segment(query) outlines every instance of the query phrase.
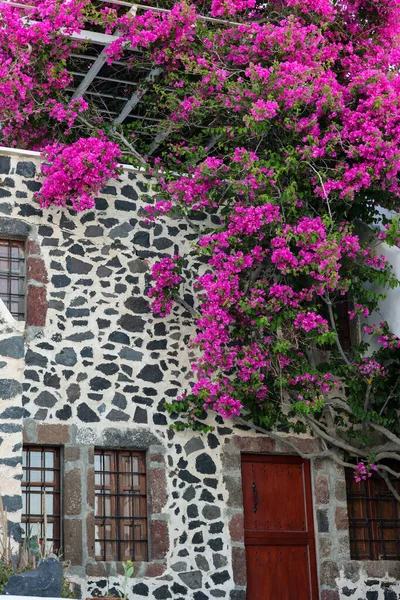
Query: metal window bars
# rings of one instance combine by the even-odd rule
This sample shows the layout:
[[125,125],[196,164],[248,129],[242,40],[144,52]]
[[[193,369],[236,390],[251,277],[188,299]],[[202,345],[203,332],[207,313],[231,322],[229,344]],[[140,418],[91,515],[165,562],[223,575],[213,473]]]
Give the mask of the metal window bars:
[[[364,481],[355,482],[353,469],[346,469],[346,482],[348,509],[351,558],[357,560],[400,560],[400,504],[387,487],[385,482],[380,476],[376,474]],[[392,482],[398,492],[400,490],[400,482],[394,479]]]
[[137,561],[147,561],[148,553],[147,509],[145,453],[136,451],[95,449],[95,556],[98,561],[124,561],[128,560]]
[[61,488],[60,465],[60,449],[56,447],[38,446],[29,445],[23,447],[23,463],[22,496],[23,503],[22,514],[22,527],[25,537],[37,535],[39,543],[43,543],[46,537],[47,551],[58,551],[61,547]]
[[0,240],[0,297],[14,318],[20,321],[25,319],[25,267],[24,242],[15,240]]

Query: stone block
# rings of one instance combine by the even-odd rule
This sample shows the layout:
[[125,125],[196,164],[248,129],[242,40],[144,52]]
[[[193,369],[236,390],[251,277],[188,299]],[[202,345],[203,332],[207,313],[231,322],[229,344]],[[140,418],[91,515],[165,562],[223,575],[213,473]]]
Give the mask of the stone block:
[[64,449],[64,461],[66,462],[70,462],[79,461],[80,459],[80,448],[76,446],[65,446]]
[[295,446],[299,450],[304,453],[312,453],[314,450],[314,439],[299,438],[294,436],[286,436],[282,437],[281,448],[282,451],[285,452],[293,453],[293,448],[285,444],[285,440],[289,442]]
[[47,309],[48,307],[46,291],[46,287],[39,287],[32,285],[28,285],[27,300],[27,311],[26,322],[28,326],[40,327],[44,327],[46,323]]
[[232,549],[232,560],[233,578],[235,584],[241,586],[245,586],[247,581],[246,576],[246,552],[244,547],[238,547],[234,546]]
[[4,592],[5,595],[21,596],[38,596],[48,598],[58,598],[61,596],[62,580],[62,564],[55,558],[47,558],[41,562],[37,568],[26,572],[13,575],[9,579]]
[[91,558],[95,558],[95,518],[93,513],[86,516],[86,530],[87,556]]
[[227,491],[229,495],[227,501],[227,506],[234,508],[241,508],[243,505],[243,496],[241,478],[238,476],[225,475],[223,478],[223,481],[226,487]]
[[94,467],[87,467],[86,474],[86,498],[87,504],[89,508],[94,509],[95,503],[95,478]]
[[332,548],[332,541],[330,537],[331,536],[319,536],[319,558],[322,559],[329,558],[331,554]]
[[162,562],[163,563],[147,562],[145,568],[145,576],[148,577],[158,577],[162,575],[165,571],[167,566],[166,563]]
[[338,600],[340,599],[338,591],[326,590],[322,590],[321,593],[321,600]]
[[320,474],[315,477],[315,504],[328,504],[330,499],[329,482],[328,475]]
[[82,499],[81,476],[81,471],[78,467],[69,471],[65,472],[64,477],[64,514],[67,516],[73,516],[81,514]]
[[167,484],[165,470],[164,468],[150,468],[148,472],[149,484],[149,488],[151,491],[151,511],[153,514],[157,514],[161,512],[165,505],[167,501]]
[[151,523],[152,554],[152,559],[164,559],[169,549],[169,532],[167,523],[165,521],[157,520],[153,520]]
[[332,588],[336,588],[336,580],[339,576],[339,571],[337,563],[333,561],[322,561],[320,565],[320,579],[321,585],[326,586]]
[[37,444],[62,445],[68,443],[70,440],[70,433],[68,425],[56,424],[38,424],[36,428],[37,438]]
[[26,261],[27,275],[27,280],[29,281],[33,280],[39,283],[44,283],[42,284],[48,283],[47,272],[45,262],[41,258],[31,257],[29,255]]
[[233,515],[229,522],[229,530],[232,542],[244,542],[244,517],[243,513],[238,513]]
[[263,453],[274,452],[276,447],[276,441],[266,436],[262,436],[254,437],[236,436],[234,439],[234,443],[239,450],[247,452],[258,452]]
[[82,565],[83,561],[83,550],[82,527],[82,521],[79,519],[64,519],[64,559],[70,562],[72,566],[77,565]]
[[341,502],[347,502],[346,483],[345,479],[337,479],[335,482],[335,499]]
[[347,530],[348,528],[348,521],[347,508],[345,507],[336,507],[335,514],[335,521],[336,529],[339,530]]

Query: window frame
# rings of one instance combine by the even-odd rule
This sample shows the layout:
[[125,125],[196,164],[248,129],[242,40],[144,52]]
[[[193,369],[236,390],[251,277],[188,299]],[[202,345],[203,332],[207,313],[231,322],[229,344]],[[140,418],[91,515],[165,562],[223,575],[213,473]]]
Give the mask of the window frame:
[[[51,547],[53,551],[60,552],[62,548],[63,536],[63,525],[62,494],[63,490],[62,453],[62,448],[57,446],[30,444],[24,444],[22,449],[23,455],[26,453],[27,458],[26,465],[23,464],[23,475],[21,482],[22,492],[22,496],[26,495],[25,504],[25,512],[22,512],[21,523],[29,526],[37,524],[41,524],[39,542],[44,539],[44,524],[43,493],[45,487],[53,487],[54,491],[52,493],[54,503],[53,516],[46,513],[47,519],[47,524],[53,524],[53,537],[47,537],[47,541],[52,541]],[[32,487],[34,496],[40,494],[40,508],[41,514],[38,516],[30,512],[31,500],[28,493],[32,491]],[[41,467],[31,467],[31,452],[41,452]],[[32,481],[30,476],[28,480],[23,477],[26,472],[40,472],[41,476],[39,481]],[[53,452],[54,460],[53,467],[46,467],[46,460],[45,456],[46,452]],[[42,476],[48,472],[53,472],[55,476],[52,481],[48,481]]]
[[[148,473],[146,457],[146,451],[126,448],[111,448],[95,447],[94,452],[95,501],[94,512],[94,520],[95,532],[94,536],[95,550],[94,554],[96,561],[108,562],[113,561],[122,562],[128,560],[144,562],[149,561],[149,525],[148,502],[149,498],[148,489]],[[121,460],[128,457],[133,469],[132,459],[138,458],[138,471],[124,471],[121,467]],[[132,515],[121,515],[124,509],[124,498],[130,498]],[[98,505],[100,508],[100,512],[104,512],[103,508],[106,504],[106,498],[110,499],[111,514],[115,510],[115,516],[108,514],[98,514]],[[137,521],[144,521],[141,530],[145,532],[144,537],[135,538],[135,530]],[[131,489],[126,488],[121,490],[120,480],[127,475],[131,478]],[[124,539],[121,532],[124,526],[132,528],[132,536]],[[139,515],[135,517],[135,498],[139,498]],[[139,481],[139,492],[133,491],[135,475]],[[130,556],[124,555],[122,547],[126,544],[130,549]],[[105,468],[105,456],[110,456],[109,469]],[[97,469],[96,456],[100,456],[101,468]],[[103,528],[103,536],[97,537],[99,528]],[[135,550],[137,545],[145,549],[139,553]],[[112,535],[106,535],[106,527],[110,527]],[[99,554],[97,550],[98,544],[101,544]],[[106,484],[107,476],[110,481]]]
[[[4,237],[0,236],[0,247],[8,247],[7,256],[0,256],[0,261],[7,261],[9,267],[4,271],[0,269],[0,280],[7,281],[7,293],[0,296],[11,315],[18,321],[26,321],[27,303],[26,270],[27,265],[26,246],[26,240]],[[19,281],[18,293],[12,293],[12,281]],[[21,271],[13,271],[12,267],[15,262],[22,265]],[[11,310],[11,302],[18,302],[18,312]],[[18,247],[19,251],[17,257],[13,257],[13,249]],[[24,307],[22,312],[19,310],[21,305]],[[8,299],[2,298],[7,295]],[[20,293],[20,288],[23,291]]]
[[[354,482],[354,469],[346,468],[345,471],[347,504],[349,527],[350,555],[352,560],[365,560],[376,561],[381,560],[400,561],[400,504],[393,495],[382,478],[376,472],[370,477],[360,482]],[[392,506],[392,518],[384,516],[382,511],[383,503],[390,501]],[[354,516],[356,502],[360,509],[365,512],[365,517]],[[387,552],[386,544],[394,544],[395,552]],[[385,537],[385,531],[394,531],[394,538]],[[358,530],[366,532],[366,537],[361,538],[356,535]],[[395,480],[395,484],[400,487],[400,481]],[[359,549],[364,545],[367,551]]]

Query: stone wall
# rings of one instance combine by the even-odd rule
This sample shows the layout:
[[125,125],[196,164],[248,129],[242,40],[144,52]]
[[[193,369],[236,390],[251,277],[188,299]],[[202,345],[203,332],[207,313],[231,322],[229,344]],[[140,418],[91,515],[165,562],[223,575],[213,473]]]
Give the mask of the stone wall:
[[[171,431],[163,402],[180,394],[192,376],[186,342],[194,330],[189,314],[177,305],[168,319],[156,319],[149,310],[147,291],[150,284],[149,267],[158,257],[179,252],[197,237],[184,222],[145,223],[138,214],[148,182],[143,175],[127,167],[118,181],[110,181],[96,201],[96,211],[79,214],[55,207],[42,213],[32,196],[40,185],[35,177],[40,159],[13,151],[0,152],[0,237],[26,238],[27,260],[27,319],[24,333],[25,349],[22,399],[17,385],[12,399],[1,398],[1,382],[10,378],[18,382],[21,350],[4,357],[4,379],[0,381],[0,397],[5,409],[0,415],[0,461],[15,472],[0,470],[0,491],[7,504],[8,481],[13,480],[12,507],[8,505],[11,520],[18,521],[21,436],[22,424],[25,442],[61,446],[64,454],[64,557],[72,563],[67,574],[84,596],[104,594],[108,588],[121,587],[122,564],[95,561],[93,554],[93,453],[94,447],[146,449],[148,478],[150,537],[149,562],[137,564],[129,592],[130,600],[146,598],[181,600],[245,600],[246,574],[240,465],[240,452],[292,453],[286,445],[210,416],[216,430],[206,435]],[[391,583],[398,564],[358,563],[350,560],[343,472],[328,462],[317,461],[312,465],[321,599],[391,600],[398,591]],[[4,337],[21,349],[22,339],[18,324],[0,326],[0,356]],[[308,451],[314,447],[310,439],[289,438]],[[184,300],[193,301],[188,292]]]

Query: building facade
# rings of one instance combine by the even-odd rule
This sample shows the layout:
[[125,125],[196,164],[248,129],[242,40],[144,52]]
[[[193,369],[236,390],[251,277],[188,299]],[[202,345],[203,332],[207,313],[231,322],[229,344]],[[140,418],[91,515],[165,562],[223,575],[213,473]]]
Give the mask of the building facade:
[[[209,417],[216,430],[207,434],[172,431],[164,402],[177,396],[188,386],[192,374],[186,342],[195,331],[189,314],[178,305],[167,319],[155,318],[149,309],[150,266],[157,258],[180,251],[197,237],[184,221],[147,223],[138,215],[149,183],[141,173],[127,167],[118,181],[111,181],[96,201],[96,211],[77,214],[67,209],[52,208],[42,212],[32,196],[40,185],[36,176],[41,161],[36,154],[5,149],[0,151],[0,297],[4,300],[0,307],[0,492],[8,517],[9,534],[18,542],[26,532],[40,532],[68,563],[68,577],[80,597],[104,596],[122,588],[123,561],[133,558],[136,570],[129,584],[129,599],[242,600],[255,600],[266,569],[286,568],[294,577],[281,576],[276,598],[306,598],[388,600],[400,599],[400,538],[398,506],[375,489],[363,490],[363,498],[358,497],[341,468],[327,460],[302,461],[287,442],[308,453],[315,447],[313,439],[282,434],[281,442],[216,417]],[[266,472],[276,487],[277,504],[287,515],[267,524],[264,500],[273,489],[263,484]]]

